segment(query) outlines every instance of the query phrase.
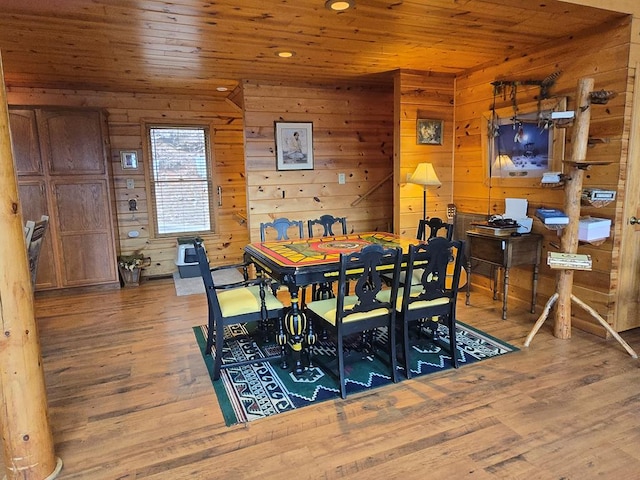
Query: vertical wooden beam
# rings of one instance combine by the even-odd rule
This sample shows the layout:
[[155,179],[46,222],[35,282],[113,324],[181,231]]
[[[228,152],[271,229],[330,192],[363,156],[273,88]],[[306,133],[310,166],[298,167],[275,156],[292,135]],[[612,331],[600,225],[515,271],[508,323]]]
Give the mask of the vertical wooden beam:
[[0,419],[6,479],[52,479],[60,471],[61,461],[55,457],[47,410],[47,403],[39,340],[35,319],[33,295],[24,236],[22,215],[18,200],[18,191],[11,145],[7,101],[1,57],[0,58],[0,322],[2,326],[0,337],[0,398],[2,410]]
[[[583,185],[584,171],[585,166],[578,165],[586,160],[591,113],[590,96],[594,86],[594,80],[590,78],[579,79],[576,100],[576,116],[572,138],[572,152],[570,160],[577,167],[568,173],[568,178],[565,183],[565,213],[569,218],[569,223],[563,232],[561,243],[561,251],[567,253],[577,253],[580,210],[580,203]],[[554,328],[554,335],[559,338],[566,339],[571,338],[571,299],[573,283],[573,270],[566,269],[558,273],[557,291],[558,295]]]

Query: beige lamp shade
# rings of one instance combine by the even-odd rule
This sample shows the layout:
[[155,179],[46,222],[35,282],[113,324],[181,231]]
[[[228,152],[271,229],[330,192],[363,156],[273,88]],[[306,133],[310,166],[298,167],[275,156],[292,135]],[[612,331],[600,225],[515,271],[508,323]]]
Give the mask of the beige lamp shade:
[[425,189],[430,186],[435,187],[441,186],[441,183],[436,174],[432,164],[430,163],[419,163],[416,169],[408,181],[410,183],[422,185]]
[[432,164],[430,163],[420,163],[408,181],[410,183],[421,185],[423,188],[423,218],[427,220],[426,209],[426,192],[428,187],[438,187],[442,185],[436,174]]

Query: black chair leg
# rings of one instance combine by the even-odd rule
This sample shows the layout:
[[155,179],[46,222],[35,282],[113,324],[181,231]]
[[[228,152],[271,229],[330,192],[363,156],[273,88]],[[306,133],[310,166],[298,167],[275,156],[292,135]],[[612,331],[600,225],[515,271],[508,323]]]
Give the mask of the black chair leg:
[[397,363],[396,340],[396,335],[395,326],[389,324],[387,329],[388,331],[388,345],[390,357],[391,370],[392,374],[392,379],[395,384],[398,380],[397,367]]
[[208,320],[208,324],[207,341],[205,350],[205,354],[210,355],[211,355],[213,343],[213,337],[215,330],[215,323],[210,313]]
[[403,337],[404,358],[405,368],[405,373],[408,380],[412,376],[410,368],[410,361],[409,354],[410,350],[409,339],[409,328],[408,324],[404,321],[402,329]]
[[287,361],[286,348],[288,340],[287,335],[284,329],[284,320],[282,315],[280,315],[277,320],[278,324],[278,330],[276,334],[276,343],[280,346],[281,354],[281,363],[280,365],[282,369],[286,369],[290,367]]
[[215,329],[215,334],[216,338],[215,343],[215,353],[213,375],[213,380],[215,381],[219,380],[222,366],[222,360],[224,341],[224,329],[221,325],[217,325],[218,328]]
[[458,368],[457,348],[456,333],[455,319],[449,317],[448,325],[449,329],[450,344],[451,356],[452,364],[454,368]]
[[306,336],[305,340],[307,347],[307,364],[308,368],[314,368],[313,359],[313,348],[316,343],[317,337],[314,330],[313,322],[309,319],[308,322]]
[[347,396],[346,387],[346,383],[344,351],[343,340],[342,335],[338,335],[337,344],[337,348],[339,376],[341,397],[345,400]]

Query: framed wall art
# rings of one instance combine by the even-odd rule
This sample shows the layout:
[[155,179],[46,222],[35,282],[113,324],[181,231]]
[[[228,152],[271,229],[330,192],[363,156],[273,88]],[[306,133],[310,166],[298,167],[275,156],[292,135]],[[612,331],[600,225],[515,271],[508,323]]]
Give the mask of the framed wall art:
[[120,153],[121,165],[123,169],[138,169],[138,152],[134,150],[131,151],[121,151]]
[[488,112],[488,119],[483,127],[483,148],[485,159],[486,176],[491,180],[507,179],[511,182],[519,180],[538,184],[545,173],[552,171],[562,171],[562,162],[564,154],[565,130],[550,119],[552,111],[566,111],[566,98],[556,98],[543,101],[540,105],[535,104],[523,105],[514,113],[511,107]]
[[442,136],[443,134],[443,120],[427,119],[417,119],[416,132],[417,144],[441,145],[443,140]]
[[313,170],[314,166],[313,149],[313,126],[312,122],[275,122],[275,134],[277,165],[277,170]]

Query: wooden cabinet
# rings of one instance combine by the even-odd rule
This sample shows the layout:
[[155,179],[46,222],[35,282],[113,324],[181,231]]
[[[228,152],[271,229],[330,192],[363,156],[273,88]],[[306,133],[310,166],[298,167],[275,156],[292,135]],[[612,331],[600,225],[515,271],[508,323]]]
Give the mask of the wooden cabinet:
[[11,109],[9,113],[15,164],[18,176],[19,194],[24,218],[35,220],[46,214],[50,217],[50,225],[41,254],[36,284],[36,290],[118,283],[115,247],[115,239],[111,208],[111,187],[108,173],[106,121],[101,111],[92,110],[30,109]]

